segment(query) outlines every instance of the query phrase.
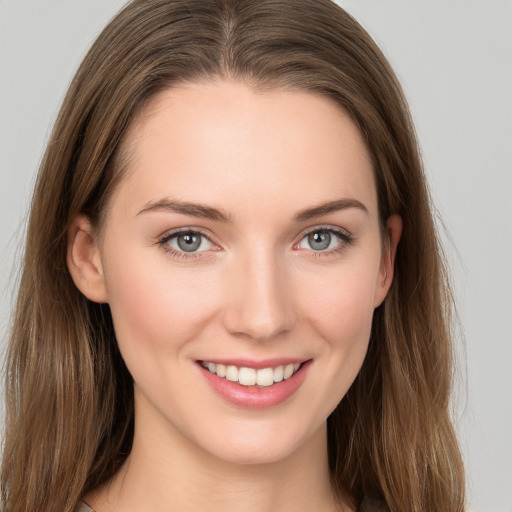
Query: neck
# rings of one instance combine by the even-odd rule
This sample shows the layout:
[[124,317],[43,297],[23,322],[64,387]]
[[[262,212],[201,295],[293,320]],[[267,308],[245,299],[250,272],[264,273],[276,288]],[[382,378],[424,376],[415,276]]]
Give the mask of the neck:
[[338,503],[331,491],[328,466],[326,426],[322,426],[295,452],[276,461],[254,464],[239,464],[223,460],[205,451],[180,434],[154,431],[155,422],[151,421],[151,426],[153,430],[149,436],[145,425],[136,422],[136,427],[132,452],[121,470],[107,485],[86,497],[87,503],[97,512],[131,512],[147,510],[190,512],[200,510],[231,512],[239,511],[242,503],[244,512],[261,512],[265,511],[294,512],[317,510],[328,512],[348,510]]

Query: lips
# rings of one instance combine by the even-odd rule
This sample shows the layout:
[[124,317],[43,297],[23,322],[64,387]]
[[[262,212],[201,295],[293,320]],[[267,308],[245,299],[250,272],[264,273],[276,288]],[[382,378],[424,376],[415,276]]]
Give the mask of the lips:
[[265,408],[275,406],[287,400],[299,389],[305,378],[308,370],[313,360],[287,359],[279,360],[255,361],[246,360],[198,361],[198,367],[206,380],[215,392],[232,405],[245,408]]

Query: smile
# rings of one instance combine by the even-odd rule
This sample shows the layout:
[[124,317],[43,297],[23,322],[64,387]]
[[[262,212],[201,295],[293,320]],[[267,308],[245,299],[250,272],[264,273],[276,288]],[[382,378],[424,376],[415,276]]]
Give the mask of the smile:
[[206,381],[213,391],[233,406],[254,409],[263,409],[276,406],[291,399],[302,385],[313,363],[312,359],[287,358],[261,361],[249,360],[250,359],[224,360],[215,362],[206,360],[199,360],[197,365]]
[[201,365],[211,373],[232,382],[236,382],[243,386],[249,386],[268,387],[287,379],[291,377],[297,372],[301,365],[297,363],[257,369],[243,366],[226,365],[213,362],[202,361]]

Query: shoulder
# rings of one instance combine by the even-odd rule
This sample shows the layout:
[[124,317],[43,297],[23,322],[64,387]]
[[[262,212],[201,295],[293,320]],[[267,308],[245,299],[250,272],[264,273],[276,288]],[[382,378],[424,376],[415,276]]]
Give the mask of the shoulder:
[[93,509],[83,502],[79,502],[77,506],[74,511],[75,512],[94,512]]

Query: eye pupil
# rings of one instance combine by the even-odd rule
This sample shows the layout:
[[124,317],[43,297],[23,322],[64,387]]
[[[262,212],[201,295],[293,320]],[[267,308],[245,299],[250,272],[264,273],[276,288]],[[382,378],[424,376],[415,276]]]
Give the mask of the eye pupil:
[[201,236],[196,234],[190,233],[186,233],[178,236],[177,239],[177,243],[180,249],[186,252],[191,252],[196,251],[200,247],[201,243]]
[[328,248],[331,242],[331,234],[327,231],[323,230],[321,231],[317,231],[312,233],[308,235],[308,240],[310,247],[314,250],[324,250]]

